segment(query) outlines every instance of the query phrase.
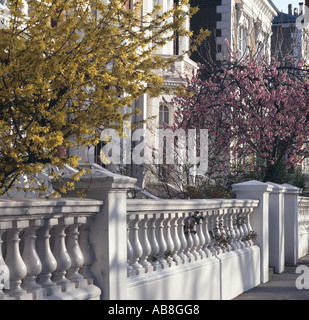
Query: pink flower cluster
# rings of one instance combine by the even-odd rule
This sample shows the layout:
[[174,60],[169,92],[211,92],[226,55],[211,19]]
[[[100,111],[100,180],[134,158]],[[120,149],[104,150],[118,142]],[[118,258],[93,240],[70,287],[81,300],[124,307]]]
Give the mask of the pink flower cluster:
[[207,79],[203,79],[203,66],[191,79],[187,78],[184,87],[186,95],[176,96],[171,102],[175,109],[175,127],[185,129],[209,129],[209,168],[212,173],[228,168],[232,158],[239,163],[247,164],[254,159],[261,159],[264,166],[268,167],[277,165],[283,161],[287,167],[300,163],[308,155],[309,121],[309,74],[303,63],[282,65],[273,59],[269,62],[266,58],[253,58],[249,56],[239,61],[236,53],[232,53],[219,70]]

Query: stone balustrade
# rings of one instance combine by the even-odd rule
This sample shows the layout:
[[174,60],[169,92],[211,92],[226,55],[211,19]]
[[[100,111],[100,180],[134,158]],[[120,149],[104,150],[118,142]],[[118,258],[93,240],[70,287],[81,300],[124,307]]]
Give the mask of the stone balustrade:
[[93,278],[90,268],[95,258],[92,253],[89,238],[89,227],[92,220],[92,216],[100,210],[101,201],[81,199],[44,200],[36,199],[8,200],[4,199],[0,201],[0,300],[12,299],[21,300],[80,300],[99,299],[101,290],[93,284]]
[[299,197],[298,200],[298,257],[301,257],[308,254],[309,252],[309,198],[307,197]]
[[[306,231],[308,226],[307,214],[300,210],[307,210],[308,201],[298,202],[300,189],[287,185],[277,185],[253,180],[233,185],[233,190],[236,194],[236,199],[184,200],[136,199],[127,199],[127,191],[134,187],[137,180],[111,173],[99,166],[91,165],[92,174],[84,174],[76,185],[74,190],[65,195],[74,198],[78,191],[86,190],[87,198],[103,201],[102,207],[88,226],[95,258],[87,258],[88,263],[81,267],[82,263],[76,254],[74,266],[68,272],[67,254],[62,253],[64,241],[70,257],[70,246],[78,253],[78,247],[68,233],[81,235],[84,224],[81,220],[74,223],[65,221],[67,217],[61,216],[47,226],[51,228],[51,241],[55,236],[54,246],[62,255],[52,251],[54,258],[63,261],[56,270],[46,272],[52,274],[51,283],[66,289],[68,279],[74,282],[86,265],[92,268],[87,278],[95,277],[95,283],[101,290],[100,300],[131,300],[224,299],[231,299],[261,283],[266,283],[269,279],[269,266],[274,266],[277,273],[282,272],[285,263],[296,263],[299,254],[301,230]],[[32,287],[34,277],[39,274],[37,270],[23,276],[21,288],[26,284]],[[36,283],[51,279],[41,272]],[[33,223],[32,228],[38,228],[36,234],[44,233],[42,227]],[[10,235],[12,242],[7,244],[14,253],[13,235]],[[29,229],[27,234],[30,239],[34,232]],[[79,246],[84,254],[83,245],[79,240]],[[22,252],[21,260],[27,261],[26,257]],[[70,174],[62,179],[69,180]],[[63,231],[66,226],[65,242]],[[57,184],[52,185],[57,189]]]
[[128,255],[127,270],[128,278],[180,265],[196,262],[225,253],[244,249],[254,245],[255,234],[250,225],[250,214],[258,205],[258,201],[252,200],[225,199],[223,200],[127,200],[127,249]]
[[304,233],[309,233],[309,198],[303,197],[299,197],[298,206],[298,224],[299,232]]

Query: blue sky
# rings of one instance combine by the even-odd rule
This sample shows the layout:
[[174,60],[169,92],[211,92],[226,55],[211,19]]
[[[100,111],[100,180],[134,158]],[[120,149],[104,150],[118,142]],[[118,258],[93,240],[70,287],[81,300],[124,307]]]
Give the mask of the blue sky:
[[292,4],[294,9],[296,6],[298,9],[299,5],[299,2],[301,2],[305,3],[305,0],[272,0],[275,5],[276,5],[280,12],[281,11],[282,11],[286,13],[288,12],[288,4]]

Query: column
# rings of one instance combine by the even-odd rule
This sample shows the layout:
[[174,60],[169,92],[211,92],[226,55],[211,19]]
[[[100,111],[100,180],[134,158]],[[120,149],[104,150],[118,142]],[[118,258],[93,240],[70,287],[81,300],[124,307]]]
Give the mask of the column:
[[267,184],[254,180],[246,182],[232,185],[233,191],[235,191],[237,199],[250,199],[259,200],[259,206],[252,212],[251,217],[251,225],[253,230],[257,232],[257,236],[256,243],[260,247],[261,257],[261,267],[260,269],[261,283],[265,283],[269,281],[269,194],[273,189],[273,187]]
[[101,289],[101,300],[127,300],[127,294],[127,218],[126,199],[127,191],[135,186],[136,179],[112,173],[105,169],[97,165],[91,164],[92,173],[83,175],[75,185],[75,190],[66,194],[66,196],[72,197],[76,196],[78,191],[82,191],[87,190],[87,198],[99,200],[103,200],[103,205],[98,213],[93,218],[93,222],[90,227],[90,239],[96,259],[92,265],[91,270],[95,278],[95,285]]
[[269,195],[269,265],[275,268],[275,273],[283,273],[285,265],[284,240],[285,236],[284,229],[284,193],[286,192],[287,188],[277,184],[269,182],[267,182],[268,185],[273,186],[273,190]]
[[287,187],[286,192],[284,195],[284,223],[285,237],[284,241],[285,253],[285,263],[297,264],[298,256],[298,197],[301,189],[288,184],[284,184],[282,186]]

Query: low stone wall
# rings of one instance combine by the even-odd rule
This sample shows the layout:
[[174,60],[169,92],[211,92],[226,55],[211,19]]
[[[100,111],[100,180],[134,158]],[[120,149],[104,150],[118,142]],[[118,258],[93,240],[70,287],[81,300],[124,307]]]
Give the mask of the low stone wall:
[[127,200],[128,240],[127,295],[130,299],[173,300],[180,300],[231,299],[245,291],[257,286],[260,282],[260,248],[254,244],[255,234],[250,225],[250,216],[258,204],[257,200],[227,200],[131,200]]
[[32,199],[6,200],[2,199],[0,205],[0,300],[85,300],[100,299],[101,290],[93,284],[93,277],[90,268],[94,260],[89,243],[89,226],[93,215],[99,212],[102,202],[88,199],[66,199],[54,200]]

